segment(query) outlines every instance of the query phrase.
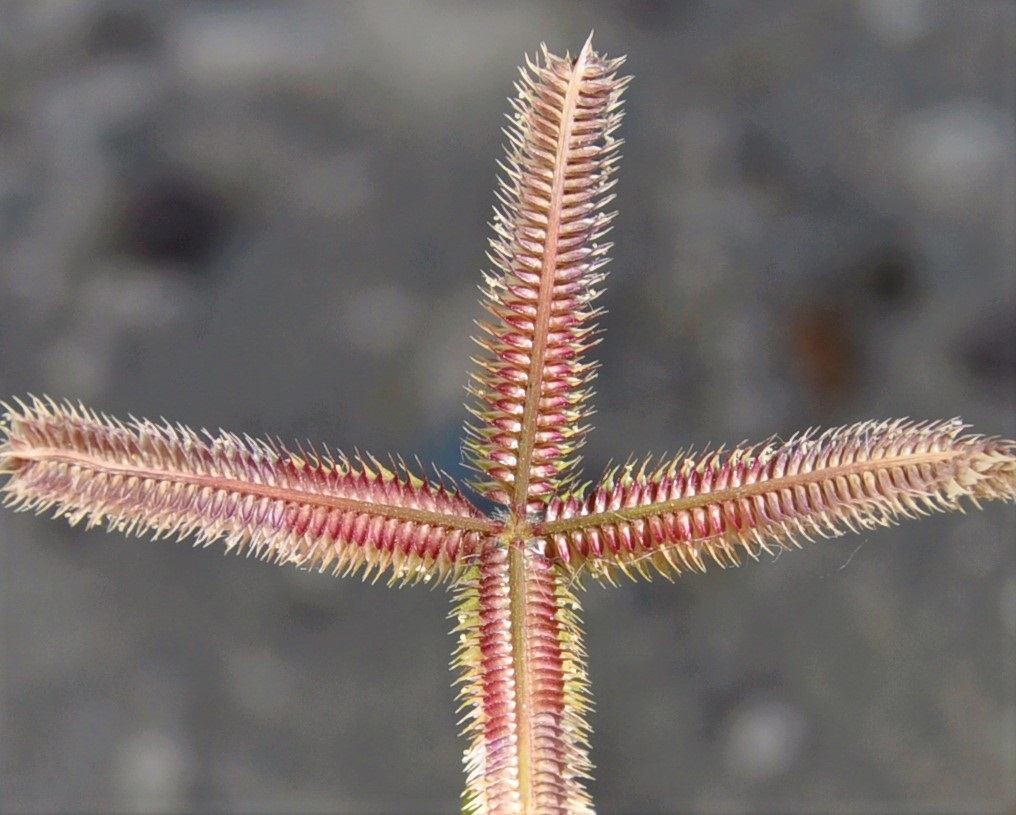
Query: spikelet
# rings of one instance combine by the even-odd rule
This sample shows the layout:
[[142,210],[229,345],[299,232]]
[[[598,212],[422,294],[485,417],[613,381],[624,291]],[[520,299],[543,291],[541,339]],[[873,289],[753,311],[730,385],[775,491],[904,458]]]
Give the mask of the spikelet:
[[412,475],[403,465],[393,472],[375,460],[289,450],[278,444],[225,433],[200,435],[185,427],[134,419],[126,424],[80,406],[33,398],[31,405],[8,406],[0,425],[0,473],[11,474],[3,488],[4,503],[19,510],[54,511],[54,515],[90,527],[104,523],[112,530],[157,538],[194,536],[196,546],[222,539],[228,549],[266,559],[345,574],[363,572],[364,578],[389,573],[391,582],[439,581],[462,573],[479,550],[486,529],[494,527],[451,487]]
[[553,56],[544,45],[542,65],[527,59],[529,71],[522,70],[508,130],[507,162],[499,186],[489,258],[495,270],[485,275],[483,305],[495,320],[480,324],[483,334],[475,340],[485,351],[469,389],[477,403],[470,409],[479,421],[467,428],[471,438],[467,446],[470,462],[482,475],[474,487],[495,501],[522,513],[539,511],[551,493],[569,483],[587,428],[589,388],[595,365],[582,357],[595,342],[594,307],[610,244],[601,241],[614,215],[603,210],[611,200],[620,141],[612,137],[621,120],[620,96],[629,79],[615,76],[624,59],[606,59],[591,50],[591,37],[577,58]]
[[586,568],[594,575],[611,582],[616,571],[647,576],[649,566],[669,577],[688,571],[704,571],[707,558],[721,566],[739,565],[743,554],[751,558],[805,541],[881,526],[933,512],[962,509],[961,498],[976,504],[983,500],[1016,501],[1016,442],[969,434],[959,420],[919,423],[900,421],[866,422],[816,433],[807,432],[782,443],[772,439],[760,445],[721,452],[684,456],[654,467],[648,462],[613,470],[583,498],[575,496],[551,501],[545,522],[534,531],[547,537],[549,550],[576,571]]

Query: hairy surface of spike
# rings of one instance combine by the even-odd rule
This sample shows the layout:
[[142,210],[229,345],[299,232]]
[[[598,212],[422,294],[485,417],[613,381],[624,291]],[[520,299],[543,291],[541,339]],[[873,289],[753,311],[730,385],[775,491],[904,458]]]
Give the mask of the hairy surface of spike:
[[460,696],[467,739],[465,811],[472,813],[540,813],[544,815],[575,815],[594,811],[582,782],[589,777],[588,728],[584,715],[589,706],[585,659],[577,617],[579,604],[553,563],[537,549],[517,540],[486,549],[475,572],[459,591],[456,615],[460,642],[454,664],[462,672]]
[[202,436],[184,427],[135,420],[127,424],[96,414],[86,408],[35,399],[30,406],[8,407],[0,425],[0,471],[11,474],[3,488],[5,504],[39,513],[50,509],[73,524],[85,520],[89,527],[100,524],[128,533],[183,537],[193,534],[198,545],[224,539],[228,550],[246,551],[264,559],[342,573],[389,574],[393,581],[437,580],[461,573],[478,552],[487,529],[495,527],[453,489],[412,475],[407,471],[394,472],[373,461],[292,452],[277,444],[223,433]]
[[484,476],[475,487],[491,499],[523,513],[540,509],[553,492],[569,480],[586,431],[588,387],[595,367],[583,357],[596,340],[592,322],[599,311],[592,306],[610,245],[601,241],[614,215],[603,210],[610,201],[619,142],[612,135],[621,120],[620,97],[628,79],[615,76],[623,60],[608,60],[593,52],[589,41],[576,58],[551,56],[544,46],[542,64],[530,62],[519,83],[508,130],[509,145],[494,218],[490,258],[495,270],[485,276],[484,305],[494,321],[480,324],[483,334],[476,341],[485,351],[470,389],[477,402],[471,410],[480,422],[470,428],[469,458]]
[[587,565],[592,574],[610,579],[617,569],[631,576],[633,569],[645,576],[650,566],[667,575],[704,570],[707,558],[722,566],[739,564],[743,553],[754,559],[773,544],[782,547],[816,537],[829,537],[938,511],[961,509],[960,499],[1016,501],[1016,442],[963,433],[965,426],[957,420],[925,423],[901,421],[867,422],[814,434],[808,432],[781,444],[775,440],[730,452],[682,457],[654,468],[647,463],[610,472],[584,499],[574,497],[551,501],[544,523],[534,531],[547,537],[558,556],[575,570]]

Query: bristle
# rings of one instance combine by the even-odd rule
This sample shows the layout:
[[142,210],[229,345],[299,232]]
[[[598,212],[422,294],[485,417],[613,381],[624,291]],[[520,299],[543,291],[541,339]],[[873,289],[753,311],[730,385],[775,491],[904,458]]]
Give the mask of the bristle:
[[0,425],[0,473],[11,474],[3,488],[4,503],[19,510],[49,511],[73,524],[83,521],[90,527],[101,524],[131,534],[184,538],[193,536],[196,546],[224,540],[227,551],[246,552],[265,559],[344,574],[359,573],[376,578],[387,572],[393,582],[439,581],[458,574],[496,524],[482,517],[456,490],[412,474],[399,462],[389,470],[372,457],[336,458],[311,452],[294,453],[277,443],[227,433],[199,434],[183,426],[132,419],[126,424],[78,405],[33,399],[31,405],[8,406]]
[[553,543],[554,552],[574,570],[585,570],[609,582],[617,571],[629,576],[647,576],[650,567],[667,576],[705,569],[707,558],[722,567],[740,564],[743,555],[750,557],[807,541],[888,524],[936,511],[961,509],[961,499],[1016,501],[1016,442],[963,433],[965,426],[958,421],[919,423],[899,421],[868,422],[818,433],[807,431],[782,444],[773,439],[753,447],[740,447],[723,456],[718,452],[682,457],[653,467],[647,462],[612,470],[585,498],[565,497],[550,502],[545,522],[535,530]]

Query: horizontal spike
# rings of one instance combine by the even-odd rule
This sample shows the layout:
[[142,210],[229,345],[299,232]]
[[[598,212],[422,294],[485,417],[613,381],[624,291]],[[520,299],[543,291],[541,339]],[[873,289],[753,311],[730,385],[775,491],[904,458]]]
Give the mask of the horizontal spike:
[[308,568],[333,569],[375,577],[389,571],[393,582],[441,581],[455,573],[459,559],[472,557],[498,523],[484,518],[453,486],[411,473],[403,461],[393,458],[390,469],[373,456],[333,457],[304,452],[293,453],[277,442],[226,433],[197,433],[183,426],[131,418],[126,424],[81,406],[34,398],[29,405],[19,400],[0,418],[0,472],[11,475],[2,488],[4,504],[20,510],[47,512],[90,527],[103,524],[130,534],[185,538],[197,531],[196,544],[206,546],[221,538],[227,550]]
[[703,570],[702,552],[722,567],[739,564],[742,554],[756,559],[760,552],[772,553],[772,544],[784,549],[807,541],[885,525],[934,512],[962,509],[961,499],[1016,501],[1016,442],[963,433],[965,426],[957,420],[919,423],[898,420],[862,423],[819,432],[811,428],[781,444],[775,439],[723,453],[721,449],[653,464],[649,459],[608,469],[600,483],[580,501],[566,497],[550,500],[544,522],[534,531],[547,538],[571,570],[584,570],[611,583],[614,569],[629,577],[650,565],[668,576]]

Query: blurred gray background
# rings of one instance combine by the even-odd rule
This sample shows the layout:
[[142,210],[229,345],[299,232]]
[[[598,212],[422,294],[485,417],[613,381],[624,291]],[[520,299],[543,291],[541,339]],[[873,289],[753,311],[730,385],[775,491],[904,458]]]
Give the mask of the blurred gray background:
[[[598,50],[631,55],[622,166],[595,422],[585,461],[591,479],[612,459],[875,418],[962,416],[986,433],[1016,435],[1016,286],[1014,88],[1016,5],[1001,0],[488,4],[50,0],[0,3],[0,394],[71,396],[102,410],[420,458],[457,474],[465,381],[506,99],[524,52],[578,50],[592,28]],[[0,812],[169,812],[435,813],[457,811],[461,783],[446,591],[364,585],[169,543],[140,542],[1,511]],[[738,570],[583,593],[594,694],[594,793],[602,813],[1012,812],[1016,801],[1016,516],[996,507],[819,544]]]

